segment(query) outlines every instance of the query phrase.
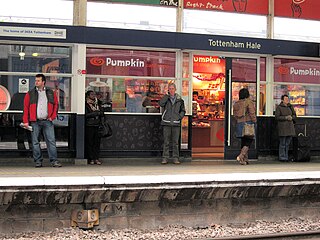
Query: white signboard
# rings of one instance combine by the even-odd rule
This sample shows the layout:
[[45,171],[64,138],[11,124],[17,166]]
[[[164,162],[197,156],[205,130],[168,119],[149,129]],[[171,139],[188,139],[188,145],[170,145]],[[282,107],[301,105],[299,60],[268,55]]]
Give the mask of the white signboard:
[[23,78],[19,78],[19,93],[27,93],[29,90],[29,79]]
[[66,39],[66,29],[61,29],[43,28],[23,27],[2,26],[0,26],[0,36],[4,36],[23,37],[46,38],[53,38]]

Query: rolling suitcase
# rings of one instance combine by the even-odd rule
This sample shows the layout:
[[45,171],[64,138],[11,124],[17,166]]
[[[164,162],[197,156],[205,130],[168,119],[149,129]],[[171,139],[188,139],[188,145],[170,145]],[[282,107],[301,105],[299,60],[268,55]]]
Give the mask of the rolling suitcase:
[[310,140],[306,133],[306,125],[304,124],[296,124],[296,132],[297,136],[295,137],[293,137],[293,157],[292,161],[297,162],[306,162],[310,161]]

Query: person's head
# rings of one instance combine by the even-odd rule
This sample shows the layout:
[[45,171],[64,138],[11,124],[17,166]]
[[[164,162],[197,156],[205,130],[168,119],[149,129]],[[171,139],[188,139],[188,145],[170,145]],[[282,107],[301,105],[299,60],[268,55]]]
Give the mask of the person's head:
[[44,74],[37,74],[35,77],[35,86],[40,89],[43,89],[45,85],[46,81],[46,78]]
[[154,85],[150,85],[149,88],[149,92],[155,92],[155,86]]
[[286,105],[289,103],[289,96],[286,94],[282,95],[281,98],[282,102]]
[[198,92],[197,91],[193,91],[193,101],[197,101],[198,99]]
[[96,97],[96,95],[94,91],[92,90],[88,90],[85,95],[85,96],[87,100],[88,98],[92,100],[94,100]]
[[250,95],[248,89],[246,88],[242,88],[239,92],[239,98],[240,100],[243,99],[249,98]]
[[176,89],[176,85],[174,83],[170,83],[168,86],[168,90],[170,95],[173,96],[175,95]]

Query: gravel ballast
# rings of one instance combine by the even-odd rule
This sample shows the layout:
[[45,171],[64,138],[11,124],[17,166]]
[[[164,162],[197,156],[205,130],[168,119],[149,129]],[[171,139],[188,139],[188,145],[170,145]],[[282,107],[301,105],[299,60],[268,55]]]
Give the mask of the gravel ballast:
[[320,230],[320,219],[316,219],[290,218],[291,219],[280,220],[276,222],[258,221],[250,223],[240,224],[231,224],[221,225],[213,224],[210,226],[203,226],[194,228],[190,228],[179,225],[172,225],[151,230],[132,229],[112,230],[105,231],[101,230],[97,227],[93,230],[84,230],[77,228],[70,228],[56,229],[50,232],[34,232],[11,234],[0,234],[0,239],[29,240],[49,240],[53,239],[62,240],[80,240],[84,239],[107,240],[131,240],[135,239],[144,240],[176,240],[197,239],[221,237],[235,236],[254,235],[276,233],[281,233],[307,231],[313,231]]

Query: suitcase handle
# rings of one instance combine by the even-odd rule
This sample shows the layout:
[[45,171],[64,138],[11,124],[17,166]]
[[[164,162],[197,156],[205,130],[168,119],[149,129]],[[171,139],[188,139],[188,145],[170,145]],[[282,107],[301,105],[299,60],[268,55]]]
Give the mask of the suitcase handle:
[[298,136],[307,136],[306,131],[306,124],[294,124],[298,126],[300,125],[304,125],[304,133],[299,133]]

